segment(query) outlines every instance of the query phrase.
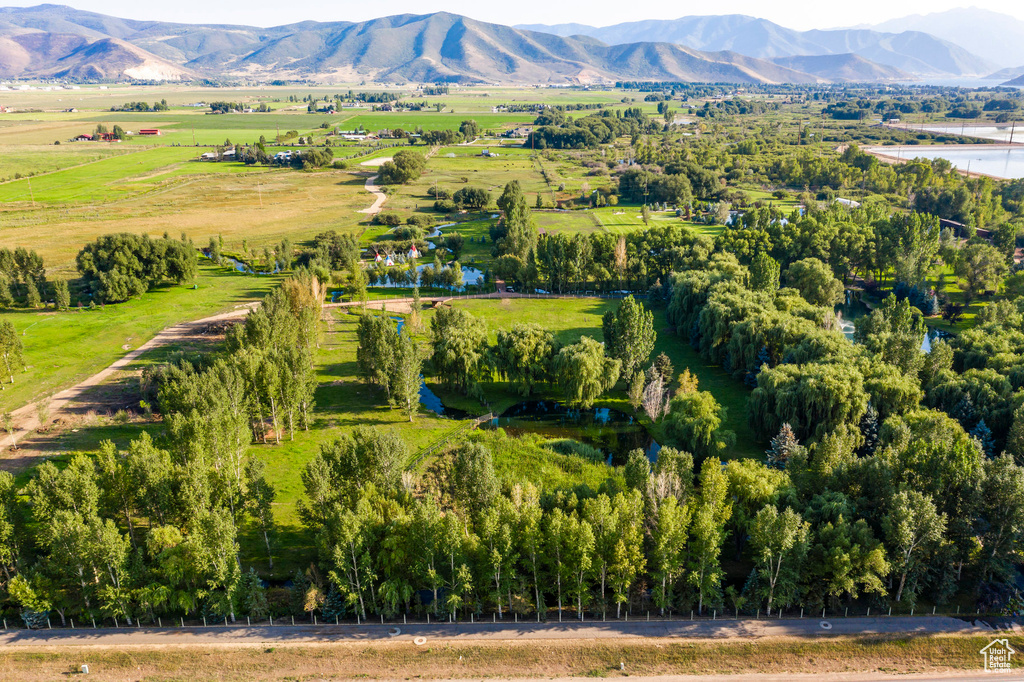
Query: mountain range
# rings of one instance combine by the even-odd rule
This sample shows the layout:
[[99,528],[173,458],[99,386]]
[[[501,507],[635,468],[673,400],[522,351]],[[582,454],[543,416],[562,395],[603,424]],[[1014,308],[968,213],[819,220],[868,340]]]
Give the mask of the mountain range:
[[750,83],[907,80],[918,75],[969,75],[989,73],[999,67],[951,42],[918,31],[882,32],[864,28],[797,32],[765,20],[739,15],[688,17],[672,21],[633,22],[599,29],[578,24],[510,27],[443,12],[423,15],[397,15],[360,22],[302,22],[266,28],[240,25],[190,24],[124,19],[58,5],[41,5],[27,8],[0,8],[0,78],[37,78],[179,80],[201,78],[264,80],[301,79],[335,82],[373,81],[382,82],[589,83],[623,80],[704,81]]
[[1002,67],[1024,67],[1024,22],[1011,16],[977,8],[959,8],[925,15],[913,15],[892,20],[869,27],[876,31],[899,32],[909,30],[922,31],[960,46],[986,60]]
[[577,24],[562,24],[554,25],[528,24],[516,26],[525,30],[544,31],[563,36],[588,36],[610,44],[628,43],[642,38],[686,45],[697,50],[732,50],[752,57],[769,59],[773,58],[852,54],[875,63],[912,74],[927,76],[978,76],[995,71],[999,64],[982,58],[955,43],[915,30],[885,32],[863,28],[798,31],[784,27],[767,20],[744,15],[733,14],[716,16],[688,16],[673,20],[650,20],[622,23],[599,28]]

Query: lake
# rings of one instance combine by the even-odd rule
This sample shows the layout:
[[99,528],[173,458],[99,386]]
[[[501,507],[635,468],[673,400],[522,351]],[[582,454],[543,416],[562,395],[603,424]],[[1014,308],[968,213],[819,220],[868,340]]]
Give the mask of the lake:
[[1018,143],[1024,143],[1024,122],[1016,122],[1015,124],[1011,123],[994,125],[973,126],[969,124],[949,125],[926,125],[922,127],[911,127],[910,130],[922,130],[935,133],[946,134],[963,135],[1009,143],[1011,138]]
[[923,158],[927,159],[942,158],[948,160],[956,169],[979,173],[999,178],[1012,179],[1024,178],[1024,145],[941,145],[919,146],[889,146],[865,148],[866,151],[903,159]]

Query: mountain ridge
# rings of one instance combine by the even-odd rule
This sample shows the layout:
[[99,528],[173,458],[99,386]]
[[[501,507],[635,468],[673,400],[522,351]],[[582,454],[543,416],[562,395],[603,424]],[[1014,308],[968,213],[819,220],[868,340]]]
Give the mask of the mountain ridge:
[[[432,81],[560,83],[629,80],[717,81],[742,83],[817,82],[819,77],[728,50],[704,52],[678,45],[645,41],[610,46],[588,37],[565,38],[547,33],[526,31],[443,12],[424,15],[402,14],[359,22],[302,22],[266,28],[237,25],[205,25],[123,19],[58,5],[41,5],[28,8],[0,8],[0,74],[9,77],[37,77],[50,76],[88,78],[132,77],[133,73],[165,74],[172,79],[200,76],[267,78],[296,78],[428,82]],[[44,43],[72,40],[61,36],[77,36],[78,44],[68,44],[67,54],[44,56]],[[90,65],[83,57],[89,53],[96,58]],[[23,37],[43,34],[47,39]]]
[[576,24],[547,25],[537,24],[522,24],[517,26],[526,30],[547,31],[560,35],[568,31],[593,37],[610,44],[632,41],[637,35],[650,35],[659,40],[681,44],[700,50],[730,49],[757,58],[772,59],[778,57],[817,56],[852,53],[876,63],[918,75],[983,75],[996,70],[994,65],[955,44],[918,31],[886,33],[864,28],[799,31],[787,28],[764,19],[741,14],[688,16],[672,20],[646,20],[616,24],[600,28]]

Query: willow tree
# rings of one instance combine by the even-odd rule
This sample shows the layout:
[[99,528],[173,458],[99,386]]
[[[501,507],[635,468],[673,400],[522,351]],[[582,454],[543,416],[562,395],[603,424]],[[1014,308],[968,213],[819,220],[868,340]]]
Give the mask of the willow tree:
[[576,407],[589,408],[601,394],[613,387],[618,379],[622,364],[620,360],[606,357],[603,345],[589,337],[583,336],[578,343],[562,348],[554,360],[555,372],[558,381],[562,386],[567,402]]

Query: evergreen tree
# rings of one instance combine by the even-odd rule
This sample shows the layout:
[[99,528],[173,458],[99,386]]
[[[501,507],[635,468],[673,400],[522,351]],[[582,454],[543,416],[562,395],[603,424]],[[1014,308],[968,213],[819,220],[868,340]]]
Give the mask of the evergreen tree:
[[976,424],[977,416],[973,402],[969,394],[965,394],[959,402],[954,407],[950,414],[955,419],[962,425],[965,430],[970,430]]
[[995,445],[993,436],[991,431],[982,418],[970,433],[979,443],[984,453],[987,457],[992,457],[995,453]]
[[857,453],[862,457],[867,457],[874,454],[879,442],[879,430],[878,415],[873,406],[869,403],[865,412],[860,422],[860,431],[863,437],[863,443]]
[[775,437],[773,437],[770,443],[770,447],[766,452],[768,465],[776,468],[785,469],[791,456],[800,446],[792,428],[788,423],[784,423]]

